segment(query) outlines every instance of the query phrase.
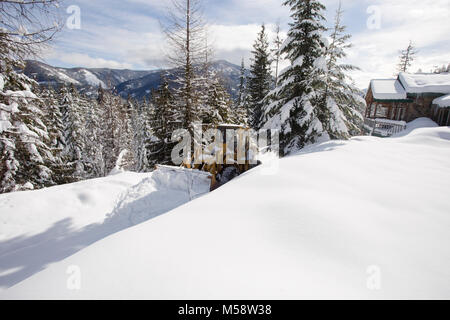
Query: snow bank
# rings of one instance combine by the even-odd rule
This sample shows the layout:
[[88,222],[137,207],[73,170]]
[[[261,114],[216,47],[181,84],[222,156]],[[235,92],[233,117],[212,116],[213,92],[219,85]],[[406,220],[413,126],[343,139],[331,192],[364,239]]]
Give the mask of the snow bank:
[[116,232],[150,219],[167,212],[208,192],[211,182],[207,173],[168,167],[149,174],[139,174],[127,172],[104,178],[92,180],[30,192],[23,192],[0,195],[0,289],[9,287],[46,268],[48,264],[62,260],[89,245]]
[[434,104],[442,108],[450,107],[450,95],[445,95],[447,96],[443,96],[434,100],[433,99],[433,104]]
[[450,73],[434,74],[410,74],[401,72],[399,75],[399,78],[408,93],[439,93],[446,94],[450,93]]
[[396,134],[392,135],[393,138],[398,137],[412,136],[412,132],[418,129],[435,128],[439,126],[435,123],[435,122],[428,118],[423,117],[414,120],[406,124],[406,129]]
[[406,92],[398,80],[394,79],[389,79],[385,80],[372,80],[371,85],[373,97],[380,100],[406,100],[407,96]]
[[112,221],[121,221],[125,220],[127,226],[135,225],[169,211],[196,198],[209,192],[211,184],[210,176],[208,173],[198,171],[165,166],[158,166],[158,170],[155,170],[151,176],[130,189],[120,197],[117,205],[113,212],[108,218]]
[[124,227],[103,224],[108,215],[114,210],[118,196],[129,188],[150,175],[148,174],[124,173],[116,176],[91,180],[33,191],[28,191],[5,194],[0,194],[0,291],[42,270],[50,264],[63,259],[90,244]]
[[[120,194],[149,175],[128,172],[117,176],[90,180],[28,192],[21,192],[6,194],[0,194],[0,206],[1,210],[0,219],[0,255],[15,248],[4,244],[9,240],[22,237],[31,237],[42,233],[52,226],[66,219],[70,220],[70,226],[72,230],[80,229],[90,224],[102,222],[113,209]],[[60,235],[68,230],[55,230],[45,240]]]
[[[217,190],[152,220],[114,234],[53,265],[1,294],[0,298],[54,298],[75,299],[98,298],[194,299],[250,299],[353,298],[450,299],[450,252],[447,245],[450,240],[450,203],[447,198],[450,187],[450,129],[445,127],[415,129],[408,136],[396,138],[357,137],[347,141],[332,141],[312,146],[298,154],[280,160],[276,175],[263,174],[264,165],[244,174]],[[73,265],[80,271],[80,290],[70,290],[67,285]]]

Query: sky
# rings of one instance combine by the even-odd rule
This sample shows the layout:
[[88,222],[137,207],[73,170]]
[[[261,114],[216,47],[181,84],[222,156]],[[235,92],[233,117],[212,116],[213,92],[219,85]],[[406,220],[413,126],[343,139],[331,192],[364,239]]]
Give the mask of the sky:
[[[79,28],[70,28],[66,25],[42,57],[43,62],[60,67],[97,67],[144,70],[164,68],[168,66],[166,58],[168,48],[161,26],[170,8],[170,0],[65,0],[62,4],[63,16],[72,26],[78,21],[73,19],[75,11],[66,9],[75,6],[79,9]],[[435,66],[450,65],[450,0],[342,0],[344,15],[343,21],[352,37],[353,47],[348,50],[348,56],[344,62],[357,66],[361,69],[351,75],[360,89],[368,87],[370,79],[394,77],[398,60],[399,51],[406,48],[411,39],[419,51],[410,72],[430,72]],[[289,29],[290,15],[289,8],[282,5],[283,0],[203,0],[203,13],[214,50],[215,59],[224,59],[239,65],[243,57],[248,67],[250,61],[252,45],[263,22],[269,31],[269,40],[273,40],[275,23],[279,21],[284,37]],[[325,15],[328,27],[332,25],[339,0],[323,0],[327,8]]]

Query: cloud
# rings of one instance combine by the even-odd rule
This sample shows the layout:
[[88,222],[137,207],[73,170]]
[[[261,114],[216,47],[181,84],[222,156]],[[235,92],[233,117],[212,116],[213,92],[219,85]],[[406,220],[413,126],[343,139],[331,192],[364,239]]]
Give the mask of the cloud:
[[379,30],[370,30],[365,26],[353,36],[352,42],[355,46],[349,51],[348,61],[360,67],[362,71],[354,73],[354,77],[359,87],[366,87],[372,78],[392,78],[395,74],[399,51],[406,48],[411,39],[419,50],[417,57],[410,71],[414,72],[420,69],[427,72],[437,65],[450,64],[450,43],[447,38],[450,33],[450,5],[448,0],[407,0],[388,1],[386,0],[370,1],[377,6],[381,13],[381,25]]
[[[357,85],[362,88],[366,88],[371,78],[393,77],[398,59],[398,51],[406,47],[412,39],[420,51],[411,71],[421,70],[428,71],[435,65],[449,64],[450,60],[450,43],[447,38],[450,33],[450,1],[443,0],[343,0],[344,22],[353,36],[352,41],[354,46],[349,52],[346,62],[359,66],[363,71],[353,73]],[[55,50],[59,54],[51,57],[53,64],[59,63],[65,66],[108,66],[118,68],[150,69],[168,66],[166,58],[167,43],[161,31],[159,20],[164,18],[164,13],[171,0],[126,0],[122,1],[90,0],[78,0],[82,15],[82,30],[65,30],[56,43]],[[273,25],[279,18],[285,35],[290,21],[288,8],[281,5],[283,0],[225,0],[221,1],[205,0],[205,15],[207,19],[211,38],[210,42],[215,48],[215,58],[228,60],[239,65],[243,56],[248,67],[253,44],[260,29],[261,23],[265,22],[269,33],[269,40],[273,38]],[[381,11],[381,30],[369,30],[365,22],[368,18],[367,7],[376,5]],[[328,24],[332,23],[338,0],[326,0]]]
[[89,68],[100,68],[123,69],[132,69],[133,65],[129,63],[124,63],[117,61],[100,58],[94,58],[86,54],[75,53],[71,53],[55,52],[48,53],[46,57],[49,59],[57,60],[63,63],[68,63],[74,66],[77,66]]

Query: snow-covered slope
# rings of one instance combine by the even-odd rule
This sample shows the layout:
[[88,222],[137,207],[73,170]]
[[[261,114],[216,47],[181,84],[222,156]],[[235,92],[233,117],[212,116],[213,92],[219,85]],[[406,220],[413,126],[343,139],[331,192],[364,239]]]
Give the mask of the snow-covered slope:
[[[266,165],[256,168],[215,191],[156,218],[108,236],[0,294],[0,298],[156,298],[196,299],[233,298],[261,299],[266,298],[450,298],[450,204],[448,197],[450,186],[450,127],[416,128],[418,122],[413,122],[407,135],[390,138],[357,137],[345,142],[335,141],[312,146],[300,153],[280,160],[277,174],[267,175]],[[75,291],[68,283],[72,279],[74,267],[79,271],[80,289]],[[430,125],[429,121],[420,118],[423,124]]]
[[[123,173],[99,179],[92,180],[30,192],[22,192],[0,195],[0,290],[7,288],[42,270],[52,263],[64,259],[85,247],[113,233],[166,212],[209,191],[210,181],[206,176],[202,179],[197,178],[196,188],[186,188],[185,180],[191,177],[187,174],[160,170],[154,173],[143,174]],[[177,185],[169,180],[179,181]]]

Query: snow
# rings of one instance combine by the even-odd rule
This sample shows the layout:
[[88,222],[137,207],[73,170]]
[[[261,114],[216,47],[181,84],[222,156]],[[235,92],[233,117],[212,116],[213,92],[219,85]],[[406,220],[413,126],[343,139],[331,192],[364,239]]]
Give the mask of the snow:
[[[450,184],[450,127],[434,127],[432,120],[422,118],[408,124],[407,130],[395,138],[355,137],[348,141],[333,141],[309,146],[299,153],[279,160],[273,175],[267,175],[265,164],[244,174],[218,189],[151,220],[152,204],[170,207],[171,199],[160,189],[161,197],[157,197],[153,188],[174,181],[164,173],[151,183],[145,180],[123,193],[109,223],[116,233],[106,232],[104,222],[77,233],[67,219],[87,219],[94,214],[99,222],[113,206],[113,199],[132,182],[136,182],[141,175],[124,174],[88,182],[42,190],[0,196],[3,217],[8,217],[0,224],[2,232],[17,235],[16,240],[2,241],[1,250],[9,249],[9,255],[0,254],[1,282],[25,271],[31,277],[0,294],[0,299],[123,299],[298,299],[313,298],[332,299],[450,299],[450,252],[447,246],[450,240],[450,204],[447,197]],[[80,290],[71,290],[67,285],[74,267],[80,271]],[[114,227],[115,218],[128,223],[143,222],[126,229]],[[380,287],[369,286],[375,276]],[[33,244],[43,238],[48,240],[45,245]],[[56,249],[67,252],[59,255],[53,254]],[[36,226],[46,231],[37,235]],[[96,198],[104,200],[104,205],[97,204]],[[23,229],[36,235],[28,235],[18,229]],[[83,191],[88,199],[78,197]],[[66,241],[69,236],[78,241]],[[174,191],[183,189],[181,184]]]
[[107,87],[104,83],[103,81],[102,81],[96,76],[91,72],[85,69],[83,69],[79,71],[82,72],[83,76],[85,80],[89,85],[96,86],[102,86],[103,88]]
[[371,80],[371,86],[374,99],[385,100],[406,100],[407,96],[406,92],[399,81],[394,79],[389,79],[383,80],[383,79],[377,80]]
[[439,93],[446,94],[450,93],[450,73],[432,74],[416,74],[400,73],[399,78],[408,93]]
[[406,126],[407,123],[404,121],[400,120],[393,120],[382,118],[376,118],[375,121],[377,122],[389,124],[404,126]]
[[433,104],[434,104],[442,108],[450,107],[450,95],[445,95],[447,96],[443,96],[434,100],[433,99]]
[[3,91],[5,82],[2,74],[0,74],[0,91]]
[[[45,268],[50,263],[61,260],[90,244],[108,235],[166,212],[204,194],[209,192],[211,181],[208,173],[201,173],[169,167],[151,173],[141,174],[126,172],[105,178],[97,179],[30,192],[23,192],[0,195],[0,208],[2,208],[0,216],[0,288],[6,288]],[[1,277],[5,272],[8,277]]]

